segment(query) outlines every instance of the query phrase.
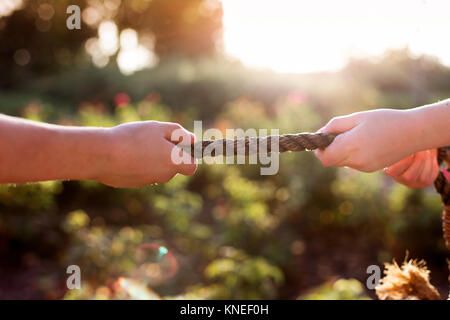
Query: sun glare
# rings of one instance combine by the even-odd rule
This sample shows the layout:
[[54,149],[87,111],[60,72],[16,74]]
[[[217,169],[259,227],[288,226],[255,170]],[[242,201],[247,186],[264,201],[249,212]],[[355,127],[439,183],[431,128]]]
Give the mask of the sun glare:
[[20,8],[23,4],[23,0],[4,0],[0,1],[0,18],[11,14],[16,10]]
[[226,53],[240,60],[248,66],[271,69],[280,72],[312,72],[326,70],[336,70],[343,66],[350,57],[357,57],[378,55],[391,48],[399,48],[407,46],[415,54],[431,54],[437,56],[445,64],[450,65],[450,45],[446,39],[450,29],[450,20],[447,15],[450,10],[450,0],[399,0],[395,1],[387,0],[368,1],[354,0],[327,1],[323,0],[308,1],[292,0],[222,0],[224,9],[224,41]]

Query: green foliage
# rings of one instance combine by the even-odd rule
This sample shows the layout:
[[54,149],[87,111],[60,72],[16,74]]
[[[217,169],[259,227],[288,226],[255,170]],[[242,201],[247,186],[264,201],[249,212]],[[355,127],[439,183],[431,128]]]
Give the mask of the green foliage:
[[259,257],[251,258],[241,251],[230,248],[223,248],[226,253],[227,257],[217,259],[207,266],[205,270],[205,277],[219,284],[215,287],[216,293],[209,298],[222,299],[226,299],[232,297],[235,299],[251,299],[274,298],[276,293],[276,287],[284,282],[284,276],[280,269],[268,263],[266,259]]
[[45,182],[22,185],[4,185],[0,186],[0,203],[5,206],[12,208],[14,207],[25,208],[32,211],[53,209],[55,205],[54,197],[61,191],[62,187],[61,182]]
[[362,283],[355,279],[340,279],[332,283],[328,282],[314,289],[309,293],[299,297],[299,299],[306,300],[365,300],[369,299],[364,293],[364,287]]

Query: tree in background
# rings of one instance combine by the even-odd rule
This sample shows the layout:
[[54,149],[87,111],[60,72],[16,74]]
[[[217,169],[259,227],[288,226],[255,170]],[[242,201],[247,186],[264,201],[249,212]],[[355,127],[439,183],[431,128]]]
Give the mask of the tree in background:
[[[8,10],[0,8],[0,51],[2,55],[0,66],[2,73],[0,77],[0,86],[4,88],[14,88],[37,76],[51,74],[86,61],[85,46],[87,40],[95,37],[102,22],[109,21],[116,25],[119,32],[128,28],[134,29],[141,38],[153,40],[143,44],[151,47],[160,60],[175,55],[180,56],[197,57],[215,55],[217,40],[220,39],[222,24],[222,6],[218,0],[136,0],[123,1],[119,0],[45,0],[35,1],[13,1],[19,5]],[[70,31],[66,27],[67,7],[73,4],[78,5],[82,10],[82,29]],[[116,61],[117,50],[112,50],[106,62]]]

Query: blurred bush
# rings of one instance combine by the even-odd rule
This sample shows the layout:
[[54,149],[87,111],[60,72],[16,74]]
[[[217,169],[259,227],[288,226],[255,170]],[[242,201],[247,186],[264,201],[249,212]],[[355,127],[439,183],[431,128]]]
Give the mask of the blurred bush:
[[352,279],[341,279],[331,283],[326,283],[314,289],[312,293],[301,296],[300,299],[309,300],[365,300],[369,298],[364,295],[364,287],[358,280]]

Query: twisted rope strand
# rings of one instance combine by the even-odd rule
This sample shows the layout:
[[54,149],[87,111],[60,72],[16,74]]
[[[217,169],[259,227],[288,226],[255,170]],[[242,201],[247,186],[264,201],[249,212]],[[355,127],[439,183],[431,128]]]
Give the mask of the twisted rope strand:
[[450,183],[446,179],[443,173],[441,171],[435,181],[435,188],[438,193],[440,193],[444,205],[444,209],[442,213],[442,222],[443,234],[445,241],[446,246],[450,251]]
[[[442,222],[443,234],[446,246],[449,251],[450,249],[450,180],[448,182],[442,171],[440,172],[434,183],[435,188],[437,192],[441,195],[442,201],[444,205],[444,209],[442,213]],[[438,161],[439,165],[445,161],[450,165],[450,151],[446,148],[438,148]]]
[[289,134],[277,136],[257,137],[244,138],[233,140],[229,139],[209,140],[200,141],[190,146],[181,146],[185,151],[189,153],[195,158],[202,158],[205,156],[233,156],[242,155],[247,156],[255,154],[272,152],[272,147],[278,138],[278,152],[313,150],[320,148],[324,148],[332,143],[336,135],[324,133],[299,133],[297,134]]

